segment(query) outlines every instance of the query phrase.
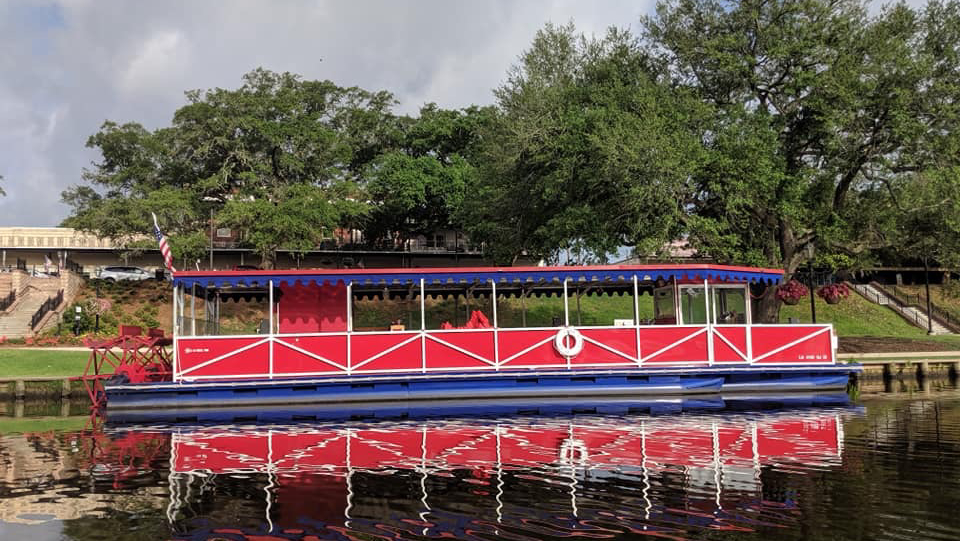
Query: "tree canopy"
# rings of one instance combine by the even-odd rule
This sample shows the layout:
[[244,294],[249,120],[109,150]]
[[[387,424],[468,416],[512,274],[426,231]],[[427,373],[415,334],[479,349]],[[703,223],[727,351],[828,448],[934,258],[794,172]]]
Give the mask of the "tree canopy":
[[803,0],[759,1],[677,0],[660,3],[656,15],[644,20],[644,39],[674,86],[695,91],[714,111],[713,131],[705,142],[707,159],[694,177],[696,201],[687,227],[691,242],[705,253],[723,261],[782,266],[788,278],[808,257],[809,250],[858,258],[898,240],[885,232],[892,212],[900,206],[896,200],[924,178],[953,183],[959,181],[950,168],[957,163],[958,92],[960,13],[957,3],[932,2],[919,13],[901,4],[888,7],[872,18],[858,0]]
[[152,132],[135,123],[119,125],[109,121],[88,140],[87,146],[99,149],[103,159],[82,175],[88,184],[73,187],[62,194],[64,201],[73,207],[73,215],[64,223],[122,241],[132,239],[150,230],[147,216],[156,211],[171,232],[171,246],[177,257],[194,256],[203,249],[204,231],[213,212],[214,222],[241,227],[250,243],[264,258],[264,264],[272,267],[278,247],[300,250],[311,248],[342,223],[353,221],[366,212],[364,198],[348,198],[366,167],[385,148],[391,147],[400,127],[390,110],[394,101],[390,93],[340,87],[328,81],[305,81],[289,73],[279,74],[260,69],[244,75],[244,84],[237,90],[217,89],[187,92],[188,103],[175,112],[172,125]]
[[474,192],[474,204],[465,207],[462,221],[472,237],[486,242],[497,261],[508,262],[520,254],[549,258],[559,249],[575,244],[603,254],[626,244],[653,250],[682,234],[685,194],[701,153],[700,132],[708,112],[690,91],[672,89],[658,81],[638,40],[626,32],[614,29],[600,39],[587,39],[577,34],[572,25],[558,27],[549,25],[537,34],[532,45],[496,92],[499,113],[486,136],[478,165],[481,174]]

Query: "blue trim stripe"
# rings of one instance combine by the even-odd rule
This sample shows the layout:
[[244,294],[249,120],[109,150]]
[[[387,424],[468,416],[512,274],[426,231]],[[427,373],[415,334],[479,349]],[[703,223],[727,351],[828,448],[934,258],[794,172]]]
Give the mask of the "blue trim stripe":
[[250,287],[254,286],[265,287],[272,279],[275,285],[295,285],[351,283],[358,285],[399,286],[417,283],[422,277],[427,284],[470,284],[492,280],[500,284],[524,283],[562,282],[568,279],[574,282],[631,282],[635,276],[642,281],[669,280],[673,278],[680,280],[715,280],[739,283],[755,282],[776,284],[780,282],[781,274],[720,269],[678,269],[674,268],[648,269],[635,271],[622,269],[585,269],[581,270],[547,269],[540,271],[459,271],[452,268],[450,272],[396,273],[391,272],[364,274],[347,273],[299,274],[287,274],[280,272],[272,274],[174,277],[174,284],[190,288],[195,285],[199,287]]

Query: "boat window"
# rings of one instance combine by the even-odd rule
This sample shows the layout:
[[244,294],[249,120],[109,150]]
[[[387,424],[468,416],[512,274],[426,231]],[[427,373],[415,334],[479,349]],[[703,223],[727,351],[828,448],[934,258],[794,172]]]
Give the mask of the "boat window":
[[682,323],[686,325],[701,325],[707,323],[707,310],[706,299],[703,286],[680,286],[680,294]]
[[641,289],[635,306],[632,283],[628,282],[606,284],[570,284],[569,312],[570,326],[633,326],[635,319],[635,309],[639,308],[639,319],[641,323],[648,323],[653,316],[651,296],[643,294],[645,290]]
[[438,291],[428,289],[425,306],[426,330],[478,329],[493,328],[493,311],[492,290],[487,284],[479,284],[469,288],[461,287]]
[[747,324],[746,288],[738,286],[736,287],[711,287],[713,305],[712,310],[716,317],[716,322],[720,324]]
[[654,316],[653,323],[657,325],[672,325],[676,324],[676,310],[675,301],[674,288],[671,284],[670,286],[654,288]]
[[[421,327],[421,306],[419,288],[403,287],[405,288],[382,288],[378,290],[354,291],[352,302],[352,330],[356,332],[384,332],[419,331]],[[427,296],[427,302],[431,301]]]
[[562,287],[557,283],[530,285],[504,287],[498,286],[498,299],[497,303],[498,317],[498,328],[558,327],[563,325],[564,311],[564,300],[562,294]]

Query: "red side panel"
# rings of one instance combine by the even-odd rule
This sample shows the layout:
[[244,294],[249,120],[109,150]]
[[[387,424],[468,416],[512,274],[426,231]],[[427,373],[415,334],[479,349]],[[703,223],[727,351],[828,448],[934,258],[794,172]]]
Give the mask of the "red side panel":
[[820,326],[805,326],[773,327],[757,326],[752,328],[752,339],[753,355],[756,363],[769,364],[782,363],[786,364],[805,363],[827,363],[832,362],[832,347],[830,331]]
[[[269,344],[260,337],[205,339],[178,339],[178,355],[179,375],[188,378],[213,375],[220,376],[234,375],[238,376],[267,374],[269,367]],[[261,341],[265,342],[244,351],[237,351]],[[205,363],[222,356],[226,357],[201,367]]]
[[[500,347],[499,351],[501,363],[507,362],[506,367],[514,366],[543,365],[566,365],[566,358],[558,354],[553,345],[553,341],[556,335],[556,331],[550,330],[545,331],[537,330],[513,330],[509,331],[501,331],[499,335]],[[538,345],[539,341],[544,343]],[[533,348],[525,352],[529,348]]]
[[418,334],[403,333],[384,334],[353,336],[351,344],[351,366],[356,371],[383,371],[420,370],[422,366],[421,341]]
[[305,333],[346,331],[347,303],[346,286],[342,284],[320,286],[315,283],[294,285],[284,283],[280,288],[282,294],[278,302],[279,308],[279,333]]
[[[355,368],[362,364],[361,369],[369,369],[369,364],[377,361],[370,361],[371,358],[416,337],[415,333],[402,333],[364,334],[351,336],[351,366]],[[403,365],[408,368],[420,367],[419,339],[415,339],[411,342],[417,346],[417,351],[415,357],[410,359]],[[408,346],[402,346],[397,349],[405,350]]]
[[746,343],[746,327],[714,327],[714,363],[744,363],[748,362],[746,356],[747,352]]
[[[573,366],[580,364],[619,364],[636,365],[636,332],[634,328],[626,328],[624,329],[585,329],[580,331],[584,339],[584,346],[582,352],[571,360]],[[601,344],[610,349],[603,348],[591,341]],[[617,353],[609,350],[614,349]]]
[[708,363],[707,342],[707,336],[704,327],[683,327],[677,328],[665,327],[659,328],[654,326],[647,328],[642,327],[640,331],[642,354],[645,359],[643,364],[652,363]]
[[426,341],[427,368],[490,368],[495,361],[494,348],[494,331],[481,331],[479,332],[430,332]]
[[[278,337],[275,342],[274,359],[274,374],[302,374],[324,372],[344,372],[346,367],[346,336],[340,336],[304,337]],[[305,351],[312,353],[327,360],[318,359],[302,352]]]

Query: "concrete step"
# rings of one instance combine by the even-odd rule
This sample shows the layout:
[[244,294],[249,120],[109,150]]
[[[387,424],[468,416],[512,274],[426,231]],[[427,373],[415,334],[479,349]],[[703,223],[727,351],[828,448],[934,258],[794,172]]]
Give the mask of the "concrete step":
[[44,291],[29,289],[18,301],[11,312],[0,315],[0,336],[4,336],[7,338],[22,338],[32,335],[33,331],[30,327],[30,323],[33,316],[40,307],[51,295]]

